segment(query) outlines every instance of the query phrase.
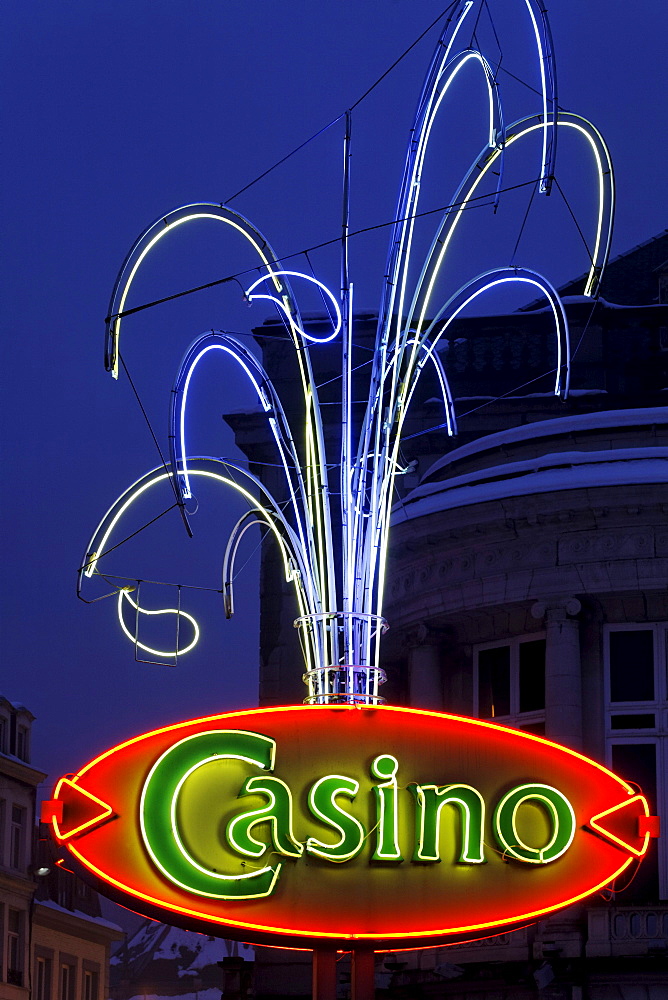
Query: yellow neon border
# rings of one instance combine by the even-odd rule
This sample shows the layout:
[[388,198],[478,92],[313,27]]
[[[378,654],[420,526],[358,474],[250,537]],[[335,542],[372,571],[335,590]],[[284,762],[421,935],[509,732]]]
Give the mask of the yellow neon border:
[[643,847],[639,850],[634,848],[622,839],[616,836],[604,827],[600,826],[597,821],[621,809],[625,808],[634,801],[641,801],[644,806],[644,815],[649,817],[650,813],[648,802],[644,795],[638,794],[629,799],[602,812],[593,817],[589,821],[589,825],[604,837],[614,842],[626,850],[628,850],[637,857],[643,857],[647,850],[651,836],[650,832],[645,833]]
[[96,825],[113,814],[113,808],[107,803],[82,787],[76,784],[76,775],[75,780],[71,780],[65,777],[61,778],[57,784],[54,793],[54,799],[58,799],[59,793],[63,785],[69,786],[81,794],[102,807],[103,812],[92,819],[86,821],[67,833],[61,833],[57,819],[53,815],[52,820],[54,831],[59,840],[66,841],[80,833],[84,830]]

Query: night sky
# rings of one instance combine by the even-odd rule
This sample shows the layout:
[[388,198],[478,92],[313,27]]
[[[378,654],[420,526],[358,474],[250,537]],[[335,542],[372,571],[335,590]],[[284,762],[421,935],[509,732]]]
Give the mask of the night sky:
[[[124,738],[164,724],[257,703],[257,554],[255,540],[244,551],[235,619],[225,622],[218,593],[185,594],[203,629],[200,645],[175,668],[137,663],[116,622],[114,599],[87,606],[75,598],[76,572],[95,524],[119,493],[160,460],[126,378],[114,383],[103,367],[103,323],[114,278],[132,241],[153,219],[189,201],[224,201],[357,100],[446,6],[443,0],[255,0],[180,0],[9,0],[2,9],[4,261],[2,673],[0,691],[36,714],[32,762],[56,778]],[[612,149],[618,196],[613,256],[666,229],[666,6],[662,0],[647,0],[633,8],[621,0],[557,0],[550,12],[558,62],[561,105],[593,120]],[[309,268],[301,251],[340,235],[341,122],[231,203],[261,229],[292,270]],[[134,316],[125,327],[122,353],[164,448],[170,387],[184,351],[194,338],[211,327],[247,334],[268,315],[267,302],[248,307],[236,282]],[[405,144],[420,85],[438,35],[435,27],[353,113],[352,230],[388,222],[393,215]],[[227,531],[242,509],[215,491],[201,496],[194,540],[187,539],[175,511],[110,557],[109,571],[217,589]],[[244,247],[217,228],[198,223],[161,246],[132,291],[131,306],[252,266]],[[463,169],[483,145],[481,82],[472,76],[453,88],[453,105],[438,128],[425,184],[424,207],[445,206]],[[552,194],[524,232],[517,262],[540,269],[557,285],[586,271],[586,256],[562,199]],[[509,260],[526,200],[526,192],[498,212],[472,212],[452,275],[453,283]],[[220,363],[203,373],[195,413],[194,452],[233,456],[232,436],[220,413],[257,404]],[[385,227],[351,241],[356,308],[377,309],[389,232]],[[527,25],[520,0],[496,0],[505,59],[513,72],[536,84],[536,64],[521,55]],[[592,176],[587,165],[565,141],[556,174],[585,228],[592,212]],[[314,272],[336,291],[339,279],[338,249],[309,253]],[[508,84],[520,113],[507,112],[508,121],[539,109],[528,90]],[[157,503],[139,511],[130,531],[163,509]],[[535,162],[514,167],[520,180],[535,176]],[[304,310],[322,308],[306,297]]]

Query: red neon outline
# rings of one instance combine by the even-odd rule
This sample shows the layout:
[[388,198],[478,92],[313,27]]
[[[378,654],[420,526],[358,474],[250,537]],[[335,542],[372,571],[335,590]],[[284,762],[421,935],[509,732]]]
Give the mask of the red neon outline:
[[596,821],[615,812],[628,806],[632,803],[639,800],[643,803],[646,817],[650,815],[649,805],[644,795],[638,794],[608,809],[601,812],[590,819],[589,825],[600,834],[623,848],[631,852],[635,857],[643,857],[648,848],[650,837],[649,832],[645,833],[643,845],[641,849],[637,849],[625,841],[621,838],[616,836],[604,827],[601,827]]
[[[341,705],[335,706],[338,711],[394,712],[420,716],[433,717],[467,723],[496,731],[501,731],[552,747],[561,752],[576,758],[596,768],[615,780],[631,795],[635,790],[626,781],[603,765],[570,748],[563,746],[545,738],[524,731],[478,719],[433,711],[409,708],[401,706],[382,706]],[[322,705],[290,705],[266,708],[241,710],[193,719],[159,728],[124,741],[99,755],[83,767],[74,776],[74,782],[82,776],[97,763],[123,748],[153,736],[187,726],[250,715],[261,716],[292,711],[329,711],[334,706]]]
[[[618,878],[639,854],[635,849],[628,848],[632,854],[615,872],[600,883],[557,904],[510,917],[457,927],[425,930],[391,930],[375,933],[336,933],[303,928],[277,927],[220,917],[161,900],[130,887],[103,872],[90,862],[71,844],[65,845],[82,865],[103,881],[127,894],[159,908],[214,924],[272,935],[300,936],[313,939],[363,941],[401,939],[430,939],[498,927],[511,927],[522,921],[530,921],[573,904],[595,893]],[[395,706],[337,706],[338,710],[351,711],[394,712],[466,723],[496,732],[506,732],[516,737],[551,747],[560,752],[592,766],[616,781],[631,796],[635,790],[623,779],[603,765],[574,750],[533,734],[481,720],[446,713]],[[330,711],[331,706],[288,705],[261,709],[242,710],[203,717],[165,726],[122,742],[99,755],[83,767],[74,777],[75,782],[95,765],[119,750],[156,735],[199,724],[292,712]],[[599,814],[590,821],[592,826],[603,814]]]
[[446,929],[399,931],[400,930],[374,933],[337,933],[312,930],[305,928],[281,928],[224,918],[168,903],[132,889],[102,872],[84,858],[71,843],[66,846],[81,863],[98,877],[121,890],[158,907],[208,922],[260,932],[264,934],[287,935],[311,938],[342,940],[387,940],[393,938],[428,938],[504,926],[512,930],[516,922],[526,920],[534,920],[543,915],[569,906],[595,893],[615,880],[631,863],[634,859],[629,857],[619,869],[600,883],[577,895],[555,905],[512,917]]
[[40,809],[40,822],[48,825],[52,819],[56,819],[62,823],[63,806],[63,802],[52,799],[42,801]]
[[72,830],[64,834],[60,830],[58,822],[54,814],[51,820],[55,836],[59,841],[63,842],[91,827],[98,824],[103,820],[109,817],[113,812],[112,807],[108,804],[76,783],[76,779],[80,776],[76,775],[74,780],[64,777],[59,780],[54,791],[54,799],[58,800],[59,794],[63,785],[68,785],[75,790],[94,802],[102,808],[103,812],[88,820],[76,827]]

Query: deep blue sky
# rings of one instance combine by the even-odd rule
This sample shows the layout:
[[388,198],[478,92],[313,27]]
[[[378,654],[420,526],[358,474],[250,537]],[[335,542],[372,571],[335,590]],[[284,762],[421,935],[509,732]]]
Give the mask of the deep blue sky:
[[[257,583],[252,560],[241,581],[238,620],[225,623],[218,597],[202,606],[202,645],[176,669],[134,663],[132,647],[119,633],[111,600],[87,607],[75,598],[75,573],[89,537],[102,512],[127,485],[156,463],[156,453],[126,382],[113,383],[102,367],[103,321],[114,277],[134,237],[157,216],[187,201],[223,201],[356,100],[445,7],[444,0],[243,0],[161,0],[8,0],[2,10],[4,303],[3,426],[3,661],[0,690],[35,713],[33,762],[56,778],[121,739],[162,724],[257,702]],[[668,226],[666,187],[666,8],[663,0],[647,0],[633,9],[623,0],[557,0],[550,13],[558,60],[561,104],[594,120],[613,150],[619,198],[613,255],[628,249]],[[285,255],[339,235],[341,128],[337,126],[234,202]],[[406,138],[419,88],[437,36],[433,31],[354,114],[353,230],[391,219]],[[171,382],[184,350],[194,337],[212,326],[246,333],[268,313],[261,305],[247,309],[234,285],[143,314],[126,325],[124,352],[157,431],[166,440],[166,409]],[[116,571],[217,587],[230,505],[213,495],[198,518],[196,540],[187,542],[176,517],[118,556]],[[161,249],[134,292],[134,304],[247,267],[239,245],[202,226]],[[424,204],[446,204],[458,172],[480,147],[478,83],[464,84],[437,134]],[[556,285],[585,271],[582,248],[554,198],[522,245],[522,262],[542,268]],[[214,366],[203,379],[197,450],[232,455],[231,435],[220,421],[221,412],[255,402]],[[454,281],[480,250],[480,267],[505,263],[518,224],[485,214],[466,232]],[[376,309],[388,231],[354,241],[351,258],[359,308]],[[566,142],[558,175],[586,220],[591,203],[588,169],[572,157]],[[504,14],[508,59],[519,59],[524,25],[521,0],[499,0],[491,6]],[[337,288],[337,253],[321,252],[311,256],[319,276]],[[521,71],[536,80],[530,60]]]

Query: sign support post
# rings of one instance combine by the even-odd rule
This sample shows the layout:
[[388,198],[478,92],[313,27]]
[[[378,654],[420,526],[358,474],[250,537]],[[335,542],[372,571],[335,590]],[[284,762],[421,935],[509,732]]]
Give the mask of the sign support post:
[[374,980],[375,966],[375,955],[373,950],[355,948],[352,953],[351,962],[352,1000],[374,1000],[375,994],[375,984]]
[[320,947],[313,950],[312,977],[312,990],[313,1000],[336,1000],[337,988],[337,952],[333,949]]

